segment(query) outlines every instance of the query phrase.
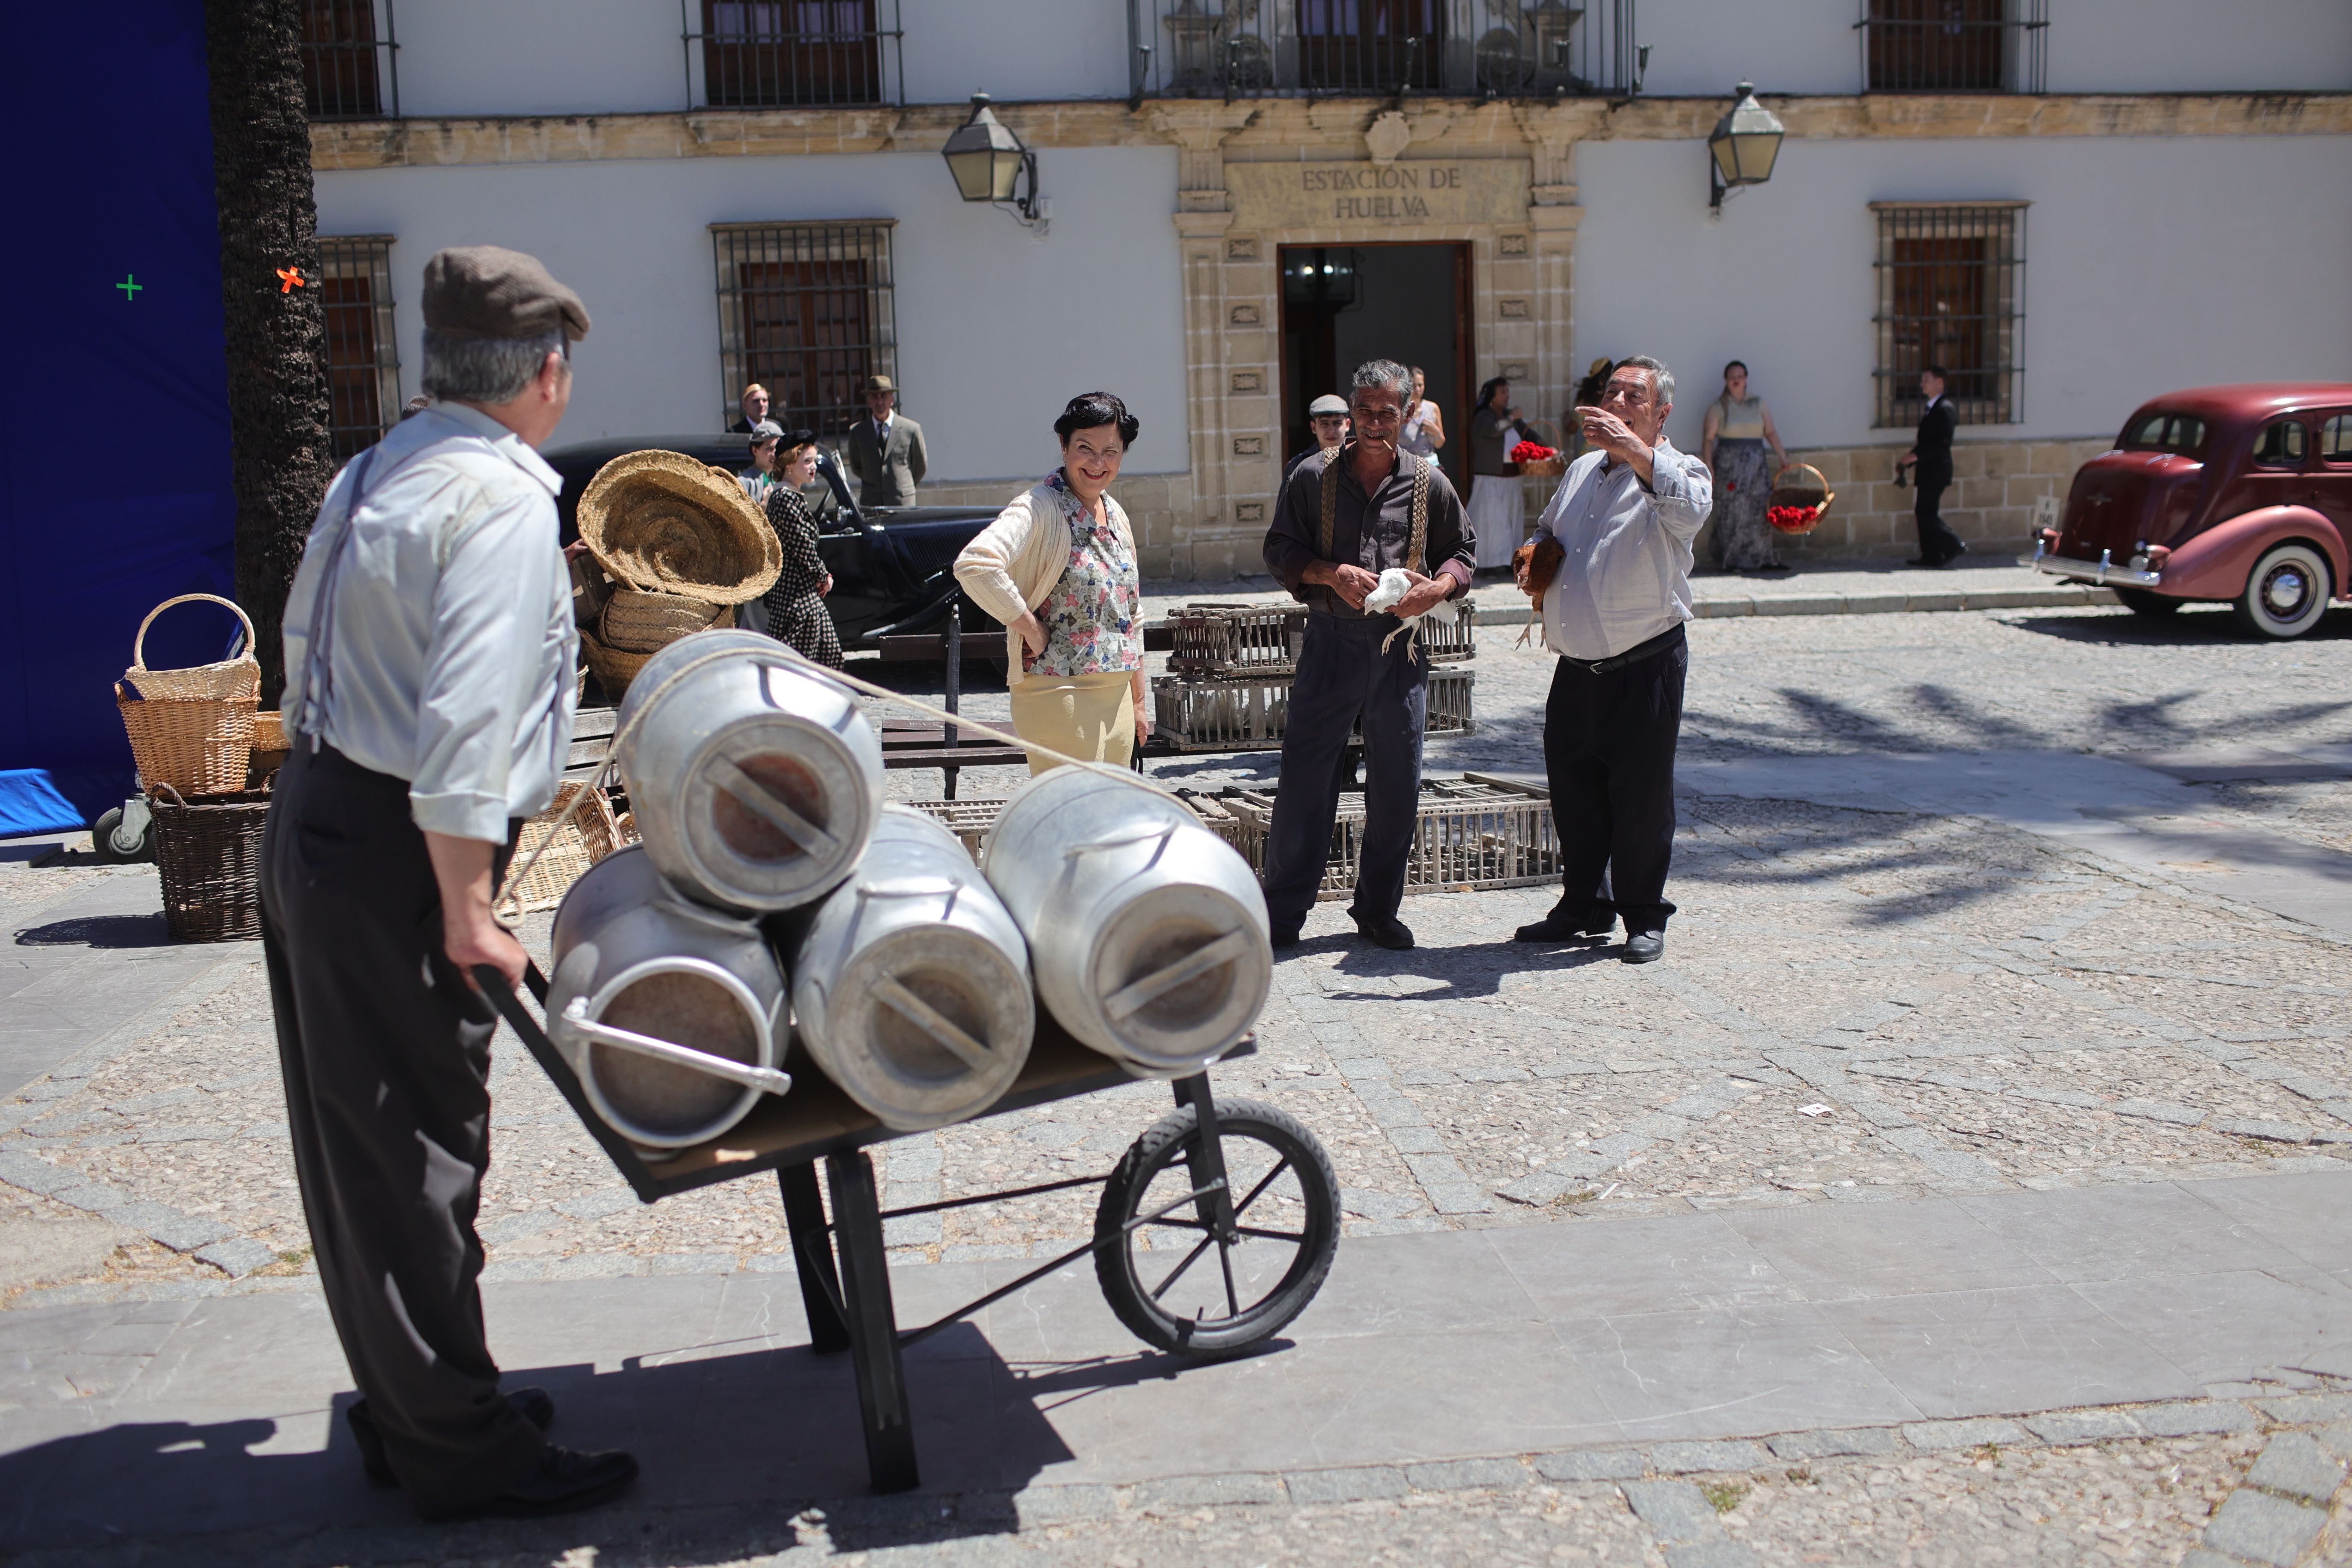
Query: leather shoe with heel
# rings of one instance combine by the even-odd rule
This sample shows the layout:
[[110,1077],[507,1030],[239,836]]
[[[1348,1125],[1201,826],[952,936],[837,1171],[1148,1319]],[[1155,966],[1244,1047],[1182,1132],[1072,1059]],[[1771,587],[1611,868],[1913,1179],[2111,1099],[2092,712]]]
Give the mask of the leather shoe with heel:
[[1530,943],[1559,942],[1609,935],[1615,924],[1614,913],[1600,912],[1579,916],[1556,909],[1538,921],[1516,929],[1514,941]]
[[1664,940],[1663,931],[1629,931],[1621,960],[1627,963],[1647,963],[1662,958],[1664,951]]
[[[382,1439],[364,1398],[350,1406],[345,1415],[361,1457],[365,1476],[373,1486],[389,1489],[399,1483],[387,1460]],[[542,1433],[551,1425],[554,1413],[553,1398],[543,1389],[532,1385],[506,1391],[507,1402]]]
[[1406,951],[1414,948],[1414,938],[1409,928],[1394,916],[1372,918],[1356,916],[1355,922],[1359,935],[1378,946],[1393,951]]
[[417,1509],[419,1515],[433,1523],[482,1518],[528,1518],[557,1515],[592,1508],[619,1496],[637,1477],[639,1468],[634,1455],[623,1450],[583,1452],[549,1443],[541,1450],[535,1472],[513,1483],[498,1495],[481,1502],[440,1510]]

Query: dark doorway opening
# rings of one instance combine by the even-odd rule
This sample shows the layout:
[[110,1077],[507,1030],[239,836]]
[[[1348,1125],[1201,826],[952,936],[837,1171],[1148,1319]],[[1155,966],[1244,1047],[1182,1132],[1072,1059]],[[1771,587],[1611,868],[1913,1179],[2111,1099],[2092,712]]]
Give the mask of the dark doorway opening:
[[1286,246],[1277,252],[1282,281],[1282,424],[1286,460],[1314,447],[1307,409],[1312,399],[1329,392],[1345,397],[1354,368],[1370,359],[1388,358],[1424,371],[1427,395],[1442,415],[1447,441],[1437,457],[1456,489],[1466,495],[1467,397],[1473,386],[1470,317],[1470,247],[1466,244],[1372,244],[1349,247]]

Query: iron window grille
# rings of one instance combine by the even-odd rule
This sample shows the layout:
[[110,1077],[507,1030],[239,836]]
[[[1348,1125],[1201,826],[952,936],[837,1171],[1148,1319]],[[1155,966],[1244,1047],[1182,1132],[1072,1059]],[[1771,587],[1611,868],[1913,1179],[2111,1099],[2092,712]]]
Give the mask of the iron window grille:
[[905,101],[897,0],[890,0],[891,26],[882,27],[877,15],[881,0],[699,0],[698,12],[681,0],[689,102],[704,107],[732,108],[866,105]]
[[1593,94],[1629,96],[1640,89],[1641,53],[1635,45],[1635,0],[1129,0],[1130,97],[1376,97],[1417,93],[1474,98],[1537,98]]
[[393,236],[320,237],[319,274],[314,281],[322,295],[331,401],[330,433],[334,457],[346,459],[374,443],[398,418],[402,402],[390,262]]
[[740,398],[747,384],[761,383],[771,395],[770,417],[788,429],[809,428],[828,438],[839,437],[864,411],[862,384],[869,375],[896,373],[890,219],[845,223],[776,223],[712,225],[721,344],[721,428],[740,417]]
[[394,0],[300,0],[301,37],[299,47],[302,63],[307,115],[314,120],[399,118],[396,44],[393,16]]
[[2043,90],[2046,60],[2047,0],[1863,0],[1863,16],[1854,26],[1861,36],[1865,89],[1874,92],[2011,91],[2036,95]]
[[2023,228],[2026,202],[1963,204],[1872,203],[1877,219],[1875,427],[1915,425],[1922,411],[1917,381],[1925,366],[1940,363],[1947,371],[1947,393],[1962,425],[2010,424],[2022,419]]

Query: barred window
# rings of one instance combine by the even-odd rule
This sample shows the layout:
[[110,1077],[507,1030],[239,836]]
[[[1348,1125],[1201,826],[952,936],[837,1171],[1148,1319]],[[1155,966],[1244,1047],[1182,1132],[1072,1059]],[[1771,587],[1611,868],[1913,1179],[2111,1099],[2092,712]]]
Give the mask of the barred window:
[[1408,87],[1434,90],[1442,87],[1445,62],[1444,6],[1436,0],[1297,0],[1301,85],[1316,91],[1383,91]]
[[389,236],[320,238],[320,287],[324,306],[331,404],[330,430],[333,452],[339,460],[372,446],[398,417],[402,398],[394,337]]
[[739,417],[739,398],[748,383],[761,383],[771,393],[771,417],[788,428],[807,427],[828,438],[842,435],[863,411],[861,384],[867,376],[896,372],[889,221],[713,225],[722,363],[721,427]]
[[393,35],[392,0],[299,0],[300,43],[307,114],[313,119],[373,119],[398,115],[396,69],[392,59],[397,46]]
[[712,107],[757,107],[870,104],[885,101],[883,43],[899,35],[878,27],[876,0],[701,0],[701,31],[688,37],[701,44],[704,102]]
[[1864,0],[1864,17],[1856,26],[1863,34],[1867,91],[2042,91],[2046,47],[2046,0]]
[[2007,424],[2022,419],[2021,328],[2023,305],[2023,201],[1964,204],[1871,203],[1878,220],[1874,426],[1897,427],[1916,423],[1921,412],[1917,379],[1925,367],[1939,363],[1947,371],[1947,392],[1962,425]]

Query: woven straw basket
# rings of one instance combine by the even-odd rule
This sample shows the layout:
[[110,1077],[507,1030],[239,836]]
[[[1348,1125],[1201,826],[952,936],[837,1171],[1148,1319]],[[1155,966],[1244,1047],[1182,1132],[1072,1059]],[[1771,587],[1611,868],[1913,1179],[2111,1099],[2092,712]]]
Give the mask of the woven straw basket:
[[265,711],[255,714],[249,777],[258,780],[274,773],[290,755],[290,742],[284,729],[282,714],[277,711]]
[[648,450],[623,455],[605,464],[582,493],[577,513],[580,536],[599,563],[624,587],[696,599],[710,604],[733,605],[758,598],[778,579],[782,548],[774,531],[732,475],[674,452]]
[[560,785],[550,805],[524,825],[511,863],[520,868],[542,843],[548,846],[528,872],[502,892],[500,904],[530,912],[556,909],[574,881],[589,868],[625,843],[609,804],[601,789],[593,793],[560,828],[555,826],[584,785],[571,780]]
[[[148,789],[165,784],[181,795],[214,795],[242,791],[247,782],[261,672],[253,655],[255,630],[245,612],[230,600],[198,593],[169,599],[149,613],[135,637],[133,661],[114,689],[139,773]],[[243,626],[244,642],[237,658],[190,668],[151,670],[143,665],[143,637],[155,618],[168,608],[198,600],[228,606]]]
[[207,942],[252,939],[263,934],[259,883],[261,844],[270,797],[267,791],[242,792],[187,799],[171,785],[151,783],[149,799],[153,816],[153,837],[168,935],[175,942]]
[[1776,477],[1767,507],[1810,507],[1815,509],[1813,517],[1801,527],[1790,528],[1774,525],[1777,531],[1786,534],[1798,535],[1811,532],[1827,514],[1835,497],[1820,470],[1807,464],[1791,464]]
[[608,702],[617,706],[625,696],[629,684],[653,655],[610,648],[584,627],[578,634],[588,669],[593,673]]
[[602,611],[597,628],[597,640],[608,650],[650,654],[684,637],[709,628],[726,612],[726,606],[680,595],[644,592],[626,588],[614,590]]

